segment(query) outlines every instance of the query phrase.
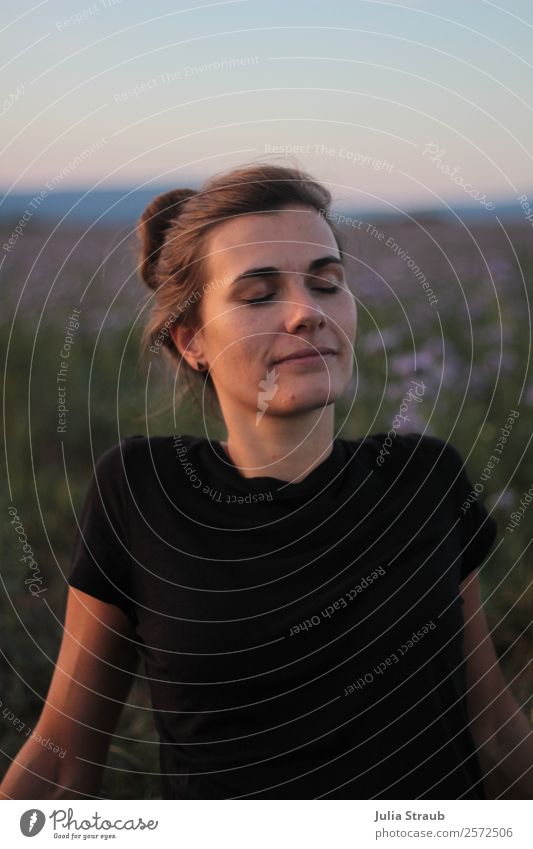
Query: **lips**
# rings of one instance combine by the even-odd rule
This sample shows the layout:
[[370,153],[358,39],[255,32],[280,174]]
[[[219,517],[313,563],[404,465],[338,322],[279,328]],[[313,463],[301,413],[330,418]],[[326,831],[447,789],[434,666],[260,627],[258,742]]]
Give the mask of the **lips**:
[[317,347],[315,351],[310,345],[305,348],[299,349],[275,360],[274,359],[273,365],[289,360],[307,358],[314,356],[330,354],[334,354],[338,353],[333,348],[324,346]]

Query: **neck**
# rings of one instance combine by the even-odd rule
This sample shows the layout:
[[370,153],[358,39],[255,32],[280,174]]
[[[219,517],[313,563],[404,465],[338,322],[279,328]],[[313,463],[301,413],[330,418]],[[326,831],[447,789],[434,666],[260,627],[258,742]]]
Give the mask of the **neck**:
[[239,472],[245,477],[267,476],[294,483],[301,481],[317,466],[324,462],[332,451],[334,426],[334,407],[331,403],[325,409],[313,410],[299,416],[291,417],[268,417],[266,414],[256,426],[255,421],[250,424],[244,417],[237,416],[230,423],[226,420],[228,435],[226,442],[221,442],[222,446]]

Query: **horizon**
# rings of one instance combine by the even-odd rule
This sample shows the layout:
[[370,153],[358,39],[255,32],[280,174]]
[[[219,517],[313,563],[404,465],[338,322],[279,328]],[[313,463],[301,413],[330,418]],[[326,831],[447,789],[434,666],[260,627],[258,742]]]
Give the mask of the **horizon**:
[[[62,219],[67,223],[69,218],[74,223],[101,218],[110,222],[130,220],[142,212],[152,198],[172,188],[168,185],[153,185],[150,189],[131,186],[120,186],[95,189],[87,186],[52,192],[38,207],[39,218],[46,222]],[[516,198],[509,196],[494,199],[494,211],[481,208],[474,200],[467,204],[461,199],[449,198],[439,205],[424,206],[419,203],[405,204],[402,209],[384,198],[380,204],[358,205],[351,203],[336,203],[334,198],[330,208],[337,216],[372,215],[378,218],[421,216],[448,218],[456,215],[491,224],[496,216],[503,218],[521,220],[525,218],[524,210]],[[33,200],[39,198],[39,192],[15,192],[1,198],[0,205],[0,225],[5,225],[29,209]],[[197,188],[202,181],[187,180],[187,187]],[[346,222],[338,221],[340,225]]]

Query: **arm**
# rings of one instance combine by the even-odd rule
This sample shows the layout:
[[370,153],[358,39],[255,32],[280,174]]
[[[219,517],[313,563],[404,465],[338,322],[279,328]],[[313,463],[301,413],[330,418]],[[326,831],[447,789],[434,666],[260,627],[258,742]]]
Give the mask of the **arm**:
[[464,605],[463,610],[464,622],[463,641],[466,664],[467,707],[470,723],[470,730],[477,749],[478,758],[484,779],[484,788],[488,799],[533,799],[533,734],[529,723],[504,679],[488,629],[481,598],[478,574],[477,570],[460,584]]
[[[34,731],[67,752],[62,758],[30,737],[21,749],[6,773],[0,787],[0,799],[32,799],[87,798],[95,796],[99,791],[110,741],[133,679],[138,657],[133,638],[132,626],[122,610],[117,606],[103,602],[70,586],[67,601],[64,632],[56,665],[44,707]],[[77,758],[87,758],[99,765],[88,764]]]

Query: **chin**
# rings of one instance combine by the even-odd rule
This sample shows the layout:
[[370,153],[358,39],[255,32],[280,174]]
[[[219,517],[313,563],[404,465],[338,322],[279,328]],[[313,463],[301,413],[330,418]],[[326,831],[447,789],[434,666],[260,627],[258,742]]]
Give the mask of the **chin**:
[[342,394],[341,390],[334,386],[322,386],[305,389],[299,389],[295,388],[284,391],[280,390],[274,400],[270,402],[269,408],[267,412],[273,415],[286,415],[306,412],[322,408],[335,403]]

